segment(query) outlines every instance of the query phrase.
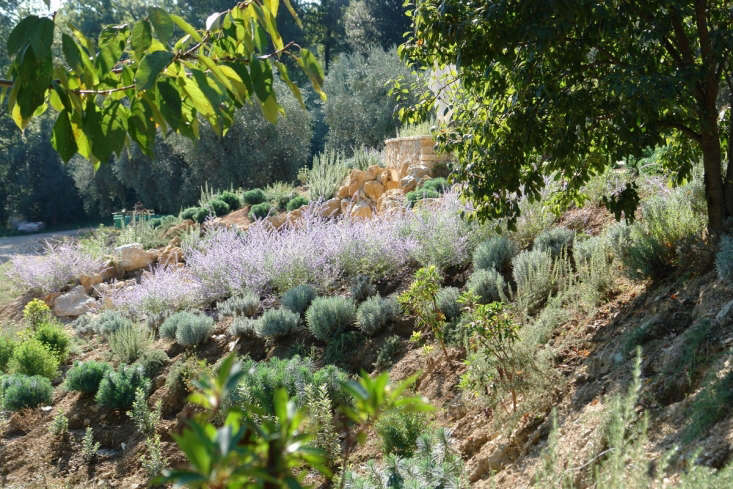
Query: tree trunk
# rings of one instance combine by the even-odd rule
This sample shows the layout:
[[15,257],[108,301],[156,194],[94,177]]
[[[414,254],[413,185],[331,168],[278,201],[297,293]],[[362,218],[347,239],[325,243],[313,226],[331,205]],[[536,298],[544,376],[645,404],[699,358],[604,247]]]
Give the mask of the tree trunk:
[[728,120],[728,135],[727,158],[726,177],[724,187],[725,197],[725,201],[727,216],[733,216],[733,83],[729,83],[729,97]]
[[721,147],[717,129],[717,120],[708,118],[703,128],[701,139],[701,144],[703,156],[705,190],[708,214],[708,230],[712,240],[717,241],[723,230],[726,216],[726,196],[724,190],[722,174],[722,158]]

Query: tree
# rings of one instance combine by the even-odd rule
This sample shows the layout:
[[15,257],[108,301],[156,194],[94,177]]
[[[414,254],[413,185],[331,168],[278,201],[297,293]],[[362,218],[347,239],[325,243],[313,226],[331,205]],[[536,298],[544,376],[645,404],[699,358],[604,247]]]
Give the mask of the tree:
[[[733,13],[727,0],[690,0],[527,2],[512,0],[419,0],[413,12],[414,30],[401,52],[412,63],[426,68],[455,66],[436,92],[454,89],[447,106],[452,113],[438,140],[445,150],[457,152],[460,162],[457,177],[467,183],[466,195],[474,202],[481,217],[516,216],[521,195],[537,198],[547,175],[564,180],[567,198],[575,197],[589,177],[619,160],[639,156],[648,146],[667,145],[673,149],[665,162],[679,182],[689,176],[692,163],[702,156],[710,232],[714,237],[723,230],[725,218],[733,216],[733,157],[724,172],[721,149],[727,140],[729,157],[733,143],[718,118],[726,103],[719,97],[724,84],[733,85]],[[608,200],[608,206],[630,217],[639,197],[632,186]],[[401,113],[408,118],[425,117],[439,96],[426,92],[420,104]],[[731,108],[729,104],[723,125],[730,127]]]
[[406,14],[407,8],[403,0],[352,0],[349,4],[344,15],[345,34],[352,50],[364,53],[373,45],[378,45],[385,49],[388,49],[403,42],[405,33],[410,29],[411,24],[410,19]]
[[330,68],[331,62],[335,55],[346,50],[345,34],[343,16],[348,0],[319,0],[308,5],[304,14],[304,20],[306,27],[306,36],[310,43],[322,46],[323,52],[324,68],[327,73]]
[[[53,19],[31,15],[21,19],[7,38],[8,55],[13,59],[9,70],[10,80],[0,81],[0,86],[7,90],[8,111],[19,128],[25,128],[33,118],[45,112],[49,105],[58,112],[53,131],[52,143],[65,162],[77,153],[97,164],[108,161],[113,153],[119,153],[132,140],[147,154],[152,154],[157,130],[170,131],[192,138],[198,137],[202,118],[222,136],[232,124],[235,110],[250,101],[257,101],[268,121],[275,122],[282,111],[273,88],[274,73],[278,75],[297,99],[301,98],[300,90],[290,79],[282,58],[289,55],[311,81],[315,91],[321,94],[322,72],[312,53],[294,43],[285,43],[275,26],[280,0],[253,0],[238,3],[231,9],[209,15],[204,29],[195,29],[181,17],[156,7],[148,9],[148,16],[134,23],[103,27],[96,43],[71,24],[61,35],[62,60],[54,56],[52,46],[57,26]],[[173,38],[176,31],[185,34],[178,39]],[[285,4],[294,16],[290,3],[286,0]]]

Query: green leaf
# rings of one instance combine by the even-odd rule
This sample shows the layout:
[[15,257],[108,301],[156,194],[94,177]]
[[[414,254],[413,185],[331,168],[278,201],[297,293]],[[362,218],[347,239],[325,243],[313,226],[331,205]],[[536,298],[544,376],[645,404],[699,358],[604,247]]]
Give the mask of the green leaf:
[[146,90],[151,88],[154,84],[158,75],[166,68],[173,58],[173,54],[167,51],[155,51],[144,56],[140,63],[135,76],[135,82],[138,90]]
[[170,14],[169,16],[174,23],[183,31],[190,36],[196,42],[201,42],[202,38],[198,31],[192,26],[179,16],[174,14]]
[[140,99],[135,99],[130,106],[130,116],[128,119],[128,130],[131,137],[140,147],[143,152],[148,156],[152,156],[153,152],[156,132],[156,126],[151,112]]
[[166,80],[157,81],[157,86],[159,97],[159,105],[160,111],[170,126],[176,131],[181,126],[183,122],[181,97],[178,91],[170,81]]
[[268,62],[258,59],[253,59],[250,68],[250,72],[256,95],[263,102],[268,98],[273,91],[272,87],[273,81],[271,67]]
[[274,94],[272,94],[264,100],[261,104],[264,116],[268,121],[272,123],[276,123],[281,109],[276,100]]
[[206,30],[210,31],[220,29],[223,23],[224,19],[229,12],[225,11],[223,12],[216,12],[210,15],[206,20]]
[[60,112],[54,125],[51,143],[64,162],[68,162],[77,151],[77,146],[69,118],[67,110],[64,110]]
[[136,22],[133,28],[132,33],[131,44],[137,58],[141,58],[144,53],[150,46],[152,42],[152,28],[150,23],[146,20],[141,20]]
[[322,91],[321,86],[323,83],[323,72],[314,55],[307,49],[301,49],[299,59],[298,57],[298,62],[303,70],[310,80],[314,89],[321,97],[324,101],[326,98],[326,94]]
[[51,46],[53,41],[54,29],[54,24],[52,20],[47,18],[41,18],[33,26],[33,27],[29,33],[30,39],[30,43],[37,57],[42,58],[51,56]]
[[14,56],[29,42],[32,30],[39,19],[37,16],[32,15],[22,19],[13,29],[7,38],[6,45],[9,56]]
[[62,34],[62,51],[67,62],[73,70],[77,72],[88,86],[95,86],[99,81],[97,73],[90,61],[88,56],[77,43],[75,40],[66,34]]
[[116,65],[125,49],[129,32],[128,26],[109,26],[104,28],[100,34],[98,43],[99,49],[95,62],[99,70],[99,74],[101,78],[106,77]]
[[173,33],[174,25],[173,21],[166,11],[157,7],[152,7],[149,11],[149,17],[155,29],[157,37],[165,44],[171,37]]

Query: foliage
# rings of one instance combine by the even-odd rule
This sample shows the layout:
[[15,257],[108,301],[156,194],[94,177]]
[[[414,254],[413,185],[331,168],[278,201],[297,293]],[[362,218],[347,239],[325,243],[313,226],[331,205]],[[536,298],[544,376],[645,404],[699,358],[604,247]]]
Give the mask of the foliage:
[[339,57],[328,70],[323,89],[329,94],[324,106],[325,121],[329,128],[325,148],[349,154],[357,148],[363,147],[380,148],[386,138],[393,137],[399,124],[395,112],[396,100],[389,93],[388,81],[401,76],[411,81],[416,79],[409,69],[399,59],[394,49],[386,51],[378,47],[373,47],[363,54],[346,54]]
[[118,329],[108,336],[108,340],[109,346],[112,353],[120,362],[129,364],[134,362],[140,358],[149,348],[153,338],[149,330],[143,326],[135,325],[132,324]]
[[100,443],[94,440],[93,429],[90,425],[86,429],[85,434],[82,440],[82,444],[81,453],[82,459],[87,463],[91,463],[96,457],[98,451],[100,447]]
[[264,190],[267,201],[271,202],[276,205],[279,210],[284,210],[289,201],[297,196],[296,188],[291,184],[280,182],[275,182],[267,185]]
[[281,304],[286,308],[301,315],[305,312],[312,302],[317,296],[317,291],[313,286],[306,284],[299,285],[288,290],[281,296]]
[[399,296],[398,300],[405,311],[416,316],[416,325],[418,329],[429,328],[436,339],[440,342],[445,358],[448,359],[448,354],[446,349],[444,337],[445,331],[445,317],[438,307],[437,300],[437,295],[440,289],[441,277],[436,267],[433,265],[419,269],[416,273],[414,280],[408,289]]
[[195,220],[195,216],[197,213],[199,209],[199,207],[189,207],[181,211],[180,217],[183,219]]
[[230,209],[229,205],[224,201],[220,199],[214,199],[209,201],[206,208],[210,209],[213,214],[217,216],[222,216],[229,213]]
[[427,190],[432,190],[436,192],[441,194],[446,192],[450,187],[448,181],[443,177],[436,177],[428,180],[421,184],[420,188]]
[[136,391],[141,388],[146,394],[150,387],[150,380],[146,378],[142,367],[137,365],[122,365],[116,370],[108,370],[100,383],[95,398],[96,402],[101,406],[108,409],[114,409],[125,410],[130,408],[135,398]]
[[59,412],[53,419],[49,428],[50,433],[56,437],[60,437],[68,435],[68,418],[62,413],[64,412]]
[[299,196],[294,197],[287,203],[286,208],[287,211],[292,211],[300,208],[308,204],[308,199],[302,196],[298,195]]
[[0,372],[4,372],[8,367],[8,365],[13,355],[13,353],[16,344],[14,340],[4,335],[0,335]]
[[427,431],[427,422],[423,413],[417,412],[394,412],[386,415],[381,418],[374,428],[381,439],[384,454],[394,454],[400,457],[408,457],[412,456],[416,448],[416,442],[418,438]]
[[347,175],[348,169],[343,160],[340,152],[328,150],[313,157],[312,164],[305,175],[305,184],[308,188],[310,198],[312,201],[327,200],[333,196],[341,185]]
[[160,435],[154,434],[153,436],[146,438],[145,443],[148,453],[142,457],[141,464],[147,473],[148,477],[153,478],[160,477],[167,463],[167,459],[163,453],[161,445]]
[[[560,204],[578,200],[580,190],[589,179],[619,161],[643,156],[646,149],[665,144],[675,148],[664,155],[663,164],[678,183],[690,176],[692,164],[703,156],[711,231],[720,232],[729,207],[721,166],[721,145],[726,135],[719,127],[717,99],[733,68],[726,60],[733,35],[728,28],[729,14],[725,3],[653,2],[599,6],[590,13],[585,4],[524,4],[519,8],[511,1],[501,0],[488,9],[484,1],[430,0],[417,3],[412,16],[414,27],[400,53],[416,68],[428,70],[445,67],[438,94],[424,89],[421,102],[401,115],[424,120],[445,103],[452,109],[449,123],[442,124],[437,138],[439,147],[458,156],[457,180],[467,184],[463,194],[475,204],[478,215],[487,218],[518,215],[517,201],[524,196],[536,201],[548,180],[563,181],[565,188],[557,196]],[[604,199],[616,214],[631,219],[639,197],[633,184]],[[696,66],[694,73],[687,73],[688,66]]]
[[26,408],[33,408],[41,404],[48,404],[51,402],[53,389],[49,380],[43,376],[37,375],[25,375],[21,373],[9,375],[0,376],[0,404],[3,409],[14,411]]
[[247,317],[235,317],[229,327],[228,332],[231,336],[252,337],[256,336],[258,320]]
[[319,297],[314,299],[306,312],[305,317],[308,328],[315,338],[323,342],[327,342],[336,335],[342,332],[348,328],[354,323],[356,312],[356,308],[354,303],[350,298],[336,296],[334,297]]
[[34,333],[34,337],[50,350],[56,357],[60,363],[64,363],[68,356],[71,339],[62,326],[54,322],[46,322],[38,325]]
[[724,235],[720,241],[718,251],[715,258],[715,266],[719,279],[730,282],[733,281],[733,238],[728,235]]
[[323,451],[327,457],[327,463],[330,467],[334,467],[338,461],[340,455],[341,447],[339,435],[336,429],[334,418],[334,410],[332,402],[328,392],[328,387],[325,383],[317,386],[314,384],[308,384],[305,388],[305,404],[310,418],[308,422],[315,435],[314,445]]
[[399,316],[400,308],[394,297],[383,298],[377,294],[365,300],[358,308],[356,315],[356,324],[363,333],[369,336],[373,336],[381,331]]
[[469,291],[478,296],[478,299],[481,303],[486,304],[503,299],[506,284],[502,275],[494,269],[478,269],[471,274],[466,285]]
[[361,147],[353,149],[353,155],[344,161],[345,166],[350,169],[358,169],[364,171],[373,166],[384,167],[384,163],[382,160],[382,155],[377,150],[361,146]]
[[577,286],[585,303],[590,307],[594,307],[599,304],[602,299],[606,298],[613,288],[616,275],[612,262],[609,243],[606,236],[595,236],[582,241],[575,240],[573,247],[573,255],[578,284]]
[[57,374],[59,363],[58,359],[51,350],[38,340],[34,338],[27,338],[15,346],[12,357],[9,363],[9,370],[14,373],[23,374],[29,376],[41,376],[51,379],[55,378]]
[[418,201],[424,199],[434,199],[438,198],[440,194],[435,190],[428,188],[421,187],[417,189],[409,192],[405,196],[407,201],[410,205],[414,205]]
[[176,399],[183,399],[194,390],[195,384],[202,376],[207,375],[210,371],[206,364],[205,360],[198,360],[194,355],[187,355],[181,360],[176,361],[170,368],[166,377],[165,386],[166,390]]
[[260,204],[264,202],[266,197],[265,193],[262,189],[256,188],[243,192],[243,198],[244,202],[249,205],[255,205]]
[[65,379],[65,386],[67,390],[79,391],[85,394],[93,395],[98,391],[100,383],[107,373],[112,369],[111,365],[105,362],[89,361],[84,362],[77,362],[67,371]]
[[258,295],[249,290],[245,290],[241,294],[235,295],[224,301],[217,304],[217,309],[220,314],[231,316],[240,316],[242,315],[250,317],[255,316],[260,307],[260,299]]
[[212,214],[211,209],[204,207],[197,207],[192,219],[196,222],[200,224],[205,222]]
[[300,318],[299,314],[283,307],[275,309],[269,309],[259,318],[255,324],[255,331],[258,336],[266,338],[276,338],[288,335],[296,330],[298,326]]
[[160,421],[161,413],[161,405],[159,400],[154,410],[151,410],[148,405],[146,392],[142,388],[138,388],[135,392],[135,397],[131,409],[127,414],[133,421],[138,431],[147,437],[152,436],[155,432]]
[[[179,331],[185,329],[185,333],[181,333],[181,337],[185,336],[184,340],[192,340],[198,338],[201,333],[207,338],[214,321],[204,314],[199,312],[181,311],[170,315],[162,324],[160,328],[160,336],[170,340],[179,341]],[[180,343],[187,345],[196,343]]]
[[401,350],[402,349],[401,338],[395,334],[391,336],[387,337],[377,353],[377,357],[374,366],[377,371],[381,371],[390,367]]
[[272,208],[271,204],[267,202],[261,202],[263,203],[256,204],[252,206],[248,215],[251,220],[263,219],[268,216]]
[[426,136],[430,136],[435,125],[435,121],[431,120],[418,123],[414,123],[406,124],[401,127],[397,128],[397,137],[403,138],[405,137]]
[[97,332],[106,336],[110,335],[120,329],[132,326],[132,322],[123,312],[116,310],[105,310],[93,319],[90,327]]
[[439,290],[436,295],[436,301],[438,308],[445,318],[446,320],[451,321],[459,317],[461,313],[461,308],[458,300],[460,293],[459,289],[455,287],[444,287]]
[[516,284],[516,299],[519,307],[530,314],[536,312],[547,300],[556,285],[556,276],[552,256],[550,251],[532,250],[519,253],[512,261],[513,277]]
[[533,245],[533,249],[537,249],[543,251],[549,251],[554,259],[565,253],[570,253],[574,240],[575,234],[572,230],[562,227],[557,227],[541,232],[535,239]]
[[697,438],[704,433],[711,427],[727,415],[729,407],[733,401],[733,371],[730,371],[720,378],[709,379],[702,391],[696,395],[690,407],[690,414],[689,415],[690,423],[683,432],[683,439],[688,442]]
[[242,200],[238,194],[232,191],[222,191],[217,195],[218,199],[226,203],[232,211],[239,209],[242,205]]
[[370,277],[364,274],[359,274],[352,279],[350,289],[352,299],[356,302],[360,303],[377,294],[377,290]]
[[40,325],[47,322],[53,317],[50,309],[46,303],[40,299],[35,298],[28,302],[23,309],[23,317],[28,324],[34,329]]
[[403,34],[410,29],[410,19],[407,14],[408,7],[399,0],[356,0],[350,2],[344,13],[344,23],[346,39],[352,51],[365,53],[375,44],[387,49],[403,42]]
[[323,352],[323,362],[327,364],[332,364],[350,371],[354,371],[354,365],[359,363],[359,358],[354,354],[364,345],[366,338],[360,332],[354,331],[345,331],[336,334],[329,339]]
[[169,358],[165,351],[157,349],[150,349],[143,352],[138,359],[136,363],[142,367],[145,377],[152,379],[156,378],[164,369],[169,364]]

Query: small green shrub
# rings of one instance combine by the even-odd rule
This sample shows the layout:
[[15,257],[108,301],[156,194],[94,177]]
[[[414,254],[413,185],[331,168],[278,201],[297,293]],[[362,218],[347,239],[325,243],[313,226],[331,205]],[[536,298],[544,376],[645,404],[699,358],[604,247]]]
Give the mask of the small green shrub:
[[108,310],[101,313],[95,318],[91,319],[91,328],[100,334],[109,335],[123,327],[128,327],[132,325],[132,321],[117,310]]
[[242,315],[251,317],[257,314],[260,306],[260,300],[259,296],[250,290],[246,290],[240,295],[235,295],[224,301],[217,304],[217,309],[220,314],[231,316],[240,316]]
[[30,338],[23,341],[15,347],[12,358],[10,361],[10,372],[33,376],[39,375],[51,379],[55,377],[57,373],[59,362],[55,355],[42,343],[34,338]]
[[391,366],[399,353],[402,349],[402,342],[400,337],[396,335],[392,335],[387,338],[379,349],[375,363],[375,368],[377,371],[381,371],[385,370]]
[[282,307],[280,308],[267,310],[257,321],[255,325],[257,335],[261,337],[268,338],[272,337],[275,338],[285,336],[294,331],[298,326],[300,315],[288,309]]
[[445,287],[440,289],[436,295],[436,301],[438,308],[443,314],[446,320],[451,321],[461,315],[461,307],[458,301],[460,294],[460,290],[455,287]]
[[23,316],[26,321],[32,328],[36,328],[43,323],[48,322],[52,317],[51,310],[43,300],[35,298],[28,302],[23,309]]
[[507,273],[511,267],[511,261],[515,253],[516,248],[514,244],[509,238],[502,236],[494,237],[478,245],[473,255],[473,264],[474,270],[495,270],[501,273]]
[[295,188],[292,184],[288,184],[281,182],[276,182],[271,184],[270,184],[264,189],[266,200],[275,203],[279,210],[285,210],[287,203],[297,195]]
[[304,169],[304,173],[299,172],[299,179],[302,175],[308,188],[311,200],[326,200],[331,198],[336,192],[344,180],[348,173],[348,169],[344,163],[341,153],[327,149],[326,151],[313,157],[312,165],[310,169]]
[[231,336],[248,337],[257,336],[257,328],[258,320],[252,318],[239,316],[241,317],[235,317],[228,329],[228,331]]
[[384,453],[385,455],[392,454],[403,457],[407,457],[412,456],[416,448],[417,438],[427,430],[427,421],[423,413],[417,412],[410,413],[397,411],[385,415],[380,418],[376,425],[376,430],[381,439]]
[[108,337],[108,343],[113,355],[122,363],[133,363],[148,349],[152,339],[151,333],[147,328],[132,324],[117,330]]
[[212,212],[211,209],[203,207],[199,207],[196,211],[193,216],[193,220],[198,223],[202,223],[211,216]]
[[68,435],[68,418],[60,411],[53,419],[51,424],[49,428],[49,432],[56,437],[62,437]]
[[127,414],[133,421],[138,431],[147,436],[154,434],[160,421],[161,413],[161,404],[160,399],[157,403],[155,409],[151,410],[148,405],[146,392],[140,388],[135,391],[135,397],[131,409]]
[[362,302],[368,298],[374,296],[377,292],[376,286],[372,283],[371,278],[367,275],[359,274],[352,279],[350,290],[351,290],[351,296],[354,301],[358,303]]
[[356,309],[353,301],[347,298],[338,296],[334,297],[321,297],[314,299],[312,303],[306,312],[306,322],[311,333],[320,341],[326,342],[337,334],[342,332],[353,324],[355,319]]
[[202,313],[195,313],[187,311],[182,311],[174,314],[167,318],[160,327],[160,336],[187,346],[197,344],[205,340],[210,336],[214,320]]
[[333,365],[350,370],[358,362],[358,358],[355,354],[364,344],[366,339],[361,333],[354,331],[347,331],[336,335],[327,342],[323,355],[323,359],[324,363]]
[[89,361],[85,362],[76,362],[73,367],[67,371],[65,381],[66,390],[77,391],[87,394],[95,394],[98,390],[100,383],[108,371],[112,369],[111,365],[105,362]]
[[225,215],[229,213],[230,209],[229,205],[224,201],[220,199],[215,198],[207,203],[207,207],[211,210],[211,212],[217,216],[221,216]]
[[59,324],[50,322],[44,323],[38,326],[35,332],[34,337],[47,347],[56,357],[60,363],[64,363],[68,357],[71,338]]
[[239,209],[242,205],[242,200],[237,193],[230,191],[224,191],[217,195],[218,199],[225,202],[229,207],[229,209],[233,211]]
[[425,182],[421,185],[421,189],[432,190],[439,193],[444,193],[451,187],[446,179],[442,177],[433,178]]
[[152,379],[156,378],[165,368],[170,362],[169,358],[165,351],[157,349],[151,349],[153,350],[148,350],[142,353],[136,363],[142,367],[145,377]]
[[555,274],[553,268],[553,259],[550,251],[534,250],[521,252],[512,261],[513,277],[516,284],[516,298],[520,307],[529,313],[534,313],[545,303],[555,287]]
[[394,297],[381,298],[378,294],[369,298],[358,307],[356,315],[356,324],[363,333],[369,336],[373,336],[381,331],[390,323],[399,316],[400,308]]
[[506,286],[505,280],[500,273],[493,269],[479,269],[472,273],[467,283],[467,289],[475,294],[479,297],[480,303],[485,304],[492,302],[501,300]]
[[137,389],[142,389],[147,393],[150,387],[150,380],[146,378],[142,367],[138,365],[122,365],[116,370],[110,370],[106,372],[99,386],[95,399],[98,404],[104,408],[126,410],[130,408],[135,398],[135,393]]
[[8,364],[13,354],[14,349],[16,344],[13,340],[9,338],[4,336],[0,336],[0,372],[5,372],[8,368]]
[[435,190],[421,187],[421,188],[411,191],[406,194],[406,199],[409,205],[414,205],[418,201],[424,199],[428,199],[439,198],[440,194]]
[[243,197],[244,202],[251,206],[263,203],[266,198],[264,191],[258,188],[252,189],[244,192]]
[[0,404],[3,409],[14,411],[26,408],[33,408],[39,405],[51,403],[53,390],[50,381],[45,377],[36,375],[31,376],[19,374],[0,376]]
[[716,254],[715,265],[719,279],[724,281],[731,282],[733,281],[733,237],[726,235],[720,239],[718,251]]
[[267,202],[263,202],[252,206],[248,215],[251,220],[255,220],[260,219],[267,217],[271,209],[271,204]]
[[304,206],[308,204],[309,200],[304,197],[299,195],[293,198],[289,201],[286,206],[287,211],[292,211]]
[[93,429],[90,425],[85,429],[85,434],[82,440],[82,446],[81,451],[82,459],[87,463],[91,463],[95,459],[100,448],[100,443],[94,440]]
[[730,413],[730,408],[733,403],[733,371],[729,371],[725,376],[719,379],[709,379],[709,382],[705,382],[705,386],[699,394],[697,394],[690,407],[690,423],[683,432],[683,439],[688,442],[697,438],[711,427]]
[[570,253],[575,235],[574,231],[568,229],[563,227],[557,227],[544,231],[535,238],[533,244],[533,249],[550,251],[553,258],[557,258],[563,253]]
[[303,284],[290,289],[283,294],[281,298],[281,304],[288,309],[301,315],[305,312],[312,302],[317,296],[317,290],[312,286],[307,284]]
[[195,220],[196,220],[195,217],[200,208],[198,207],[189,207],[182,211],[180,215],[182,219]]

